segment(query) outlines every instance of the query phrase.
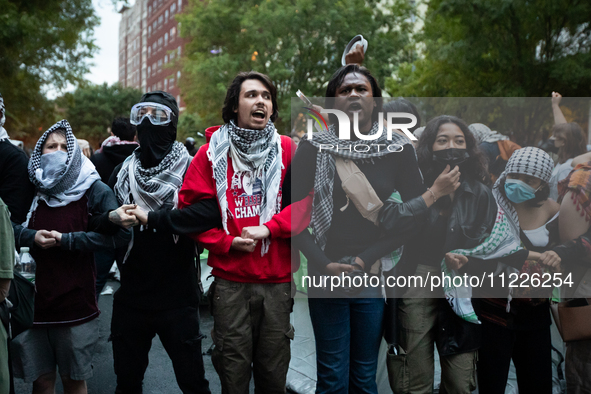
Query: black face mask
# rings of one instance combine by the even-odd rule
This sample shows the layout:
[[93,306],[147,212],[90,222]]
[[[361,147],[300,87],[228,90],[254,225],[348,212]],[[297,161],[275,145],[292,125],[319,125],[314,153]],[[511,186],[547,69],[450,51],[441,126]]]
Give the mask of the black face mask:
[[549,153],[552,153],[557,154],[559,150],[560,149],[555,146],[555,140],[553,139],[547,139],[539,148]]
[[445,169],[446,165],[450,165],[450,170],[454,168],[455,166],[459,166],[467,160],[470,156],[466,149],[448,148],[450,149],[446,149],[433,152],[433,160],[438,168],[439,173]]
[[139,158],[143,168],[149,168],[157,166],[162,160],[171,150],[176,138],[176,128],[172,123],[162,126],[154,126],[147,117],[137,127],[137,133],[140,146],[139,150],[140,154]]

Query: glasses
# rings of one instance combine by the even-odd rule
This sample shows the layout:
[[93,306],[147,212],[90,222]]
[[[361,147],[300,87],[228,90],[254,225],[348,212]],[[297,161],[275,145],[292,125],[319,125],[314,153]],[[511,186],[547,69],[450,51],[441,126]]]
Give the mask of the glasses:
[[130,117],[130,123],[134,125],[139,125],[146,116],[153,125],[166,125],[170,123],[174,114],[170,108],[162,104],[150,102],[143,102],[137,104],[132,107]]

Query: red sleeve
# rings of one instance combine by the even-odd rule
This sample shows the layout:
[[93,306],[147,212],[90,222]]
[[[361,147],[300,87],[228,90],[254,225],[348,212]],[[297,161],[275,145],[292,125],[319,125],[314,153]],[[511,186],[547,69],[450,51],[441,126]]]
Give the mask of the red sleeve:
[[[201,147],[192,161],[186,173],[182,187],[179,193],[179,208],[185,207],[207,198],[215,198],[217,195],[211,164],[207,157],[207,151],[209,144],[206,144]],[[222,229],[212,229],[200,234],[190,234],[191,238],[200,243],[207,249],[214,253],[222,254],[228,252],[234,237],[228,234]]]
[[207,157],[207,151],[209,144],[206,144],[201,147],[192,161],[188,169],[184,179],[183,184],[179,193],[179,208],[185,207],[204,199],[216,197],[216,189],[211,164]]
[[311,191],[307,197],[286,207],[272,218],[269,222],[265,223],[265,226],[268,227],[272,238],[289,238],[298,234],[307,228],[310,222],[313,197],[313,191]]
[[[312,199],[313,191],[311,191],[307,198],[290,205],[274,216],[269,222],[265,223],[265,226],[268,227],[272,238],[289,238],[302,232],[309,224],[312,205]],[[284,176],[287,168],[288,168],[295,153],[297,146],[292,139],[286,136],[281,136],[281,141],[283,153]]]

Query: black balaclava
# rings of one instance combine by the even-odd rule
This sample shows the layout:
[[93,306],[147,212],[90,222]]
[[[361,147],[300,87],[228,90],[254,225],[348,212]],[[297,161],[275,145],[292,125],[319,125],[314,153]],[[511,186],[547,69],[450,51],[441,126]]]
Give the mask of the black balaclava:
[[437,174],[439,174],[444,170],[447,165],[450,165],[450,170],[452,170],[456,165],[460,166],[460,171],[463,164],[468,160],[470,156],[466,149],[449,148],[443,150],[433,151],[433,160],[435,169]]
[[167,125],[157,126],[153,125],[147,117],[137,126],[137,135],[140,146],[139,151],[139,158],[143,168],[149,168],[157,166],[162,160],[171,150],[176,137],[179,109],[176,101],[174,97],[168,93],[161,91],[153,91],[143,95],[140,102],[152,102],[164,105],[168,107],[173,111],[174,115],[171,122]]

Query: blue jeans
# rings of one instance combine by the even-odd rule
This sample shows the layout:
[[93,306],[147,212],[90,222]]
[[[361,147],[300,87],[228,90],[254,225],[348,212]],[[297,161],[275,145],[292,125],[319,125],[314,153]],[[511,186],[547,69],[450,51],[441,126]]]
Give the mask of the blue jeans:
[[384,310],[384,300],[380,298],[349,298],[331,299],[309,298],[309,308],[316,341],[317,371],[317,386],[316,393],[372,393],[377,394],[376,374],[379,350],[382,334]]

